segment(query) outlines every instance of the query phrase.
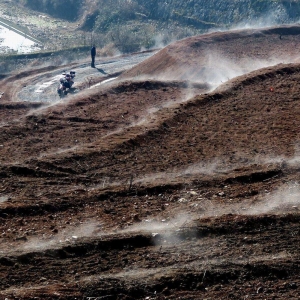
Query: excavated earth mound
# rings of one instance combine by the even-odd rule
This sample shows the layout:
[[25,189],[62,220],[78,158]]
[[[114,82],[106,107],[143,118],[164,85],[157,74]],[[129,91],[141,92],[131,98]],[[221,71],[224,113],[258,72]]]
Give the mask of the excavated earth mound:
[[300,66],[297,62],[300,42],[300,28],[288,27],[215,33],[186,39],[173,44],[120,76],[121,81],[94,89],[87,97],[83,92],[65,101],[48,106],[39,103],[21,102],[13,96],[26,80],[26,73],[12,81],[7,78],[0,81],[0,90],[5,90],[8,96],[0,100],[0,242],[0,299],[299,299],[300,291],[299,221],[300,195],[299,183],[300,99]]
[[285,63],[299,61],[299,51],[300,43],[299,39],[300,29],[298,25],[264,29],[238,30],[226,32],[219,32],[187,38],[164,48],[156,55],[146,60],[123,74],[122,77],[127,78],[142,79],[147,78],[170,80],[185,80],[211,82],[216,84],[227,81],[232,78],[260,68],[281,63]]

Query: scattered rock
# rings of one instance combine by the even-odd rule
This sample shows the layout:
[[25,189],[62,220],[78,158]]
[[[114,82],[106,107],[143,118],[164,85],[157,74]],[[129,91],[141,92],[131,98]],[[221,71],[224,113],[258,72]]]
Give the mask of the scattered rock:
[[298,285],[297,284],[293,282],[294,283],[291,283],[289,284],[290,288],[295,289],[297,289]]
[[5,257],[1,257],[0,260],[0,264],[4,266],[13,266],[15,264],[14,261],[13,261],[10,259]]
[[16,241],[27,241],[27,237],[25,236],[20,236],[22,237],[18,237],[17,236]]
[[137,222],[140,222],[141,220],[138,214],[136,214],[133,216],[133,220]]
[[181,198],[177,201],[180,203],[184,203],[187,202],[187,199],[183,198]]

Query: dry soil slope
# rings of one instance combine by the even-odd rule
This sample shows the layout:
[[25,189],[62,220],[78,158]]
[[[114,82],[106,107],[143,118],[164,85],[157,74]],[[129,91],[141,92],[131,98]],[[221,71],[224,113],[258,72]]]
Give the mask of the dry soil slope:
[[[291,201],[290,184],[297,190],[299,164],[297,158],[300,122],[300,69],[298,64],[288,64],[259,70],[232,80],[215,92],[195,97],[186,103],[160,110],[152,127],[147,124],[130,126],[134,103],[148,109],[150,104],[171,100],[167,96],[180,97],[177,86],[149,81],[137,84],[129,81],[106,91],[100,90],[86,99],[75,99],[66,105],[39,111],[33,116],[17,119],[17,106],[3,106],[1,113],[14,111],[16,122],[6,124],[1,134],[1,145],[1,155],[8,155],[9,148],[16,144],[19,148],[18,165],[11,160],[1,170],[1,192],[12,195],[12,200],[2,203],[0,213],[1,247],[9,249],[0,256],[1,296],[10,298],[14,294],[21,299],[69,299],[92,296],[108,299],[144,299],[148,297],[163,299],[227,299],[296,298],[299,294],[299,214],[295,207],[299,202]],[[171,222],[180,211],[189,216],[184,228],[169,240],[164,234],[153,238],[149,218],[156,221],[169,220],[173,230],[179,227]],[[151,229],[148,233],[117,233],[113,235],[100,236],[108,228],[127,228],[135,223]],[[98,230],[93,234],[67,242],[58,242],[66,234],[69,238],[75,227],[93,226]],[[32,158],[32,153],[40,153],[44,142],[46,152],[48,145],[57,146],[57,154]],[[256,209],[256,213],[273,214],[256,216],[227,215],[217,218],[206,216],[231,212],[239,214],[255,213],[240,207]],[[228,38],[232,33],[215,34],[230,48],[234,40]],[[271,192],[286,191],[280,195],[279,205],[273,205]],[[79,147],[74,151],[58,151],[78,140]],[[25,248],[38,240],[45,242],[45,248]],[[111,120],[113,115],[115,123],[112,127],[99,125],[104,118]],[[280,39],[277,32],[268,44],[270,51]],[[178,43],[177,56],[184,56],[180,49],[189,39]],[[245,34],[252,42],[256,37],[246,30]],[[239,49],[231,48],[232,56],[240,53]],[[287,38],[296,38],[298,34],[283,36]],[[114,132],[120,125],[124,130]],[[21,115],[27,107],[21,107]],[[139,115],[135,107],[134,114]]]
[[122,78],[128,78],[132,77],[136,79],[153,78],[160,78],[168,80],[179,79],[197,81],[205,81],[212,82],[217,79],[224,82],[231,78],[268,65],[283,62],[293,62],[299,57],[300,35],[300,26],[284,26],[264,29],[255,29],[237,30],[225,32],[218,32],[187,38],[172,44],[162,49],[159,53],[123,74]]
[[[129,178],[133,175],[137,178],[159,172],[172,172],[171,177],[179,173],[184,169],[198,163],[218,165],[226,170],[234,165],[244,161],[254,163],[258,156],[264,157],[293,156],[298,138],[298,108],[297,104],[298,90],[298,65],[280,65],[272,68],[263,69],[241,77],[219,88],[219,91],[197,97],[174,109],[161,109],[156,117],[161,119],[161,124],[154,130],[142,129],[138,126],[131,127],[116,136],[110,135],[107,140],[112,148],[104,157],[102,152],[94,152],[82,155],[81,159],[90,166],[101,157],[101,164],[97,170],[106,176],[116,178],[124,177]],[[195,77],[203,79],[207,70],[211,69],[222,73],[222,61],[234,60],[234,64],[227,65],[226,72],[231,66],[247,72],[246,66],[257,66],[256,62],[263,58],[267,62],[272,57],[279,61],[297,61],[297,50],[295,46],[300,42],[300,34],[299,27],[283,27],[263,30],[249,30],[212,34],[185,39],[167,47],[152,57],[126,73],[121,77],[126,78],[137,73],[149,77],[159,78],[161,74],[173,73],[169,78],[185,78],[187,74],[192,74],[201,70],[202,74]],[[143,87],[124,90],[123,96],[136,97],[138,102],[142,91],[148,90],[146,102],[150,103],[156,84],[149,82]],[[208,61],[203,58],[209,49],[221,53],[222,60]],[[107,145],[102,141],[96,146],[107,150]],[[160,92],[168,94],[171,88],[165,87]],[[64,158],[59,163],[69,164]],[[165,95],[161,105],[167,100]],[[115,166],[107,169],[106,165]],[[252,58],[252,64],[248,63]],[[210,63],[214,63],[213,69]],[[131,114],[129,109],[126,113]]]

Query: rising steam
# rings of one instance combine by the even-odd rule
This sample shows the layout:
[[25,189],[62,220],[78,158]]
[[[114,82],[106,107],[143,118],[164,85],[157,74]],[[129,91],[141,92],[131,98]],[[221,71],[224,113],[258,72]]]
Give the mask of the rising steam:
[[294,184],[290,184],[275,191],[271,193],[266,195],[264,199],[258,203],[244,210],[244,214],[248,214],[253,215],[270,213],[281,214],[285,212],[294,211],[294,212],[299,210],[300,200],[300,186],[298,182]]
[[48,237],[30,238],[23,246],[24,251],[33,251],[40,250],[42,251],[46,249],[53,248],[57,248],[65,244],[72,243],[76,242],[77,239],[82,238],[86,238],[95,235],[95,232],[99,226],[99,222],[92,220],[86,223],[81,224],[77,227],[72,227],[66,228],[51,236],[47,238]]

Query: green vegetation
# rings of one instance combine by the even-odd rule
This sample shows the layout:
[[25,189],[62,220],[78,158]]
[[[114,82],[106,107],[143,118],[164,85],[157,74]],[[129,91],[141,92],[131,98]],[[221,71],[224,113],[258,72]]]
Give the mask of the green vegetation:
[[15,0],[19,3],[33,10],[36,10],[51,15],[56,18],[67,19],[65,20],[75,21],[79,18],[83,1],[79,0]]
[[0,77],[11,72],[16,70],[20,70],[25,67],[29,65],[33,66],[40,67],[44,65],[55,66],[62,65],[71,62],[77,61],[80,59],[86,58],[86,54],[90,52],[90,47],[76,47],[62,50],[54,51],[43,51],[38,53],[22,54],[13,53],[2,55],[0,55]]

